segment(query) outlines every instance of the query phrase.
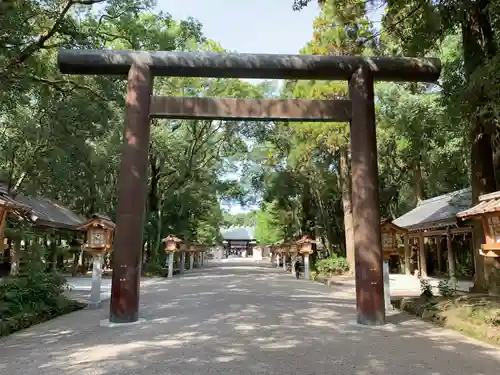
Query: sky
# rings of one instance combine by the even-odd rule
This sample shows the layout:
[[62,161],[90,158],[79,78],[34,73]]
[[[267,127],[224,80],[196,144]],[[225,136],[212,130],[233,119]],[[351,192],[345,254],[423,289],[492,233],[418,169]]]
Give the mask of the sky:
[[223,48],[242,53],[268,53],[291,54],[297,53],[312,37],[312,22],[320,10],[315,1],[298,13],[292,10],[293,0],[158,0],[158,7],[166,12],[170,13],[176,19],[185,19],[190,16],[203,23],[204,36],[221,44]]
[[[312,37],[312,22],[319,13],[319,9],[315,1],[300,12],[295,12],[292,8],[293,0],[158,0],[158,7],[162,10],[169,13],[176,19],[180,20],[193,17],[202,23],[204,36],[219,43],[224,49],[244,53],[296,54]],[[229,207],[223,207],[234,213],[246,211],[255,207],[242,207],[238,204],[234,204]]]
[[[158,8],[169,13],[177,20],[181,20],[193,17],[202,23],[204,36],[219,43],[224,49],[244,53],[295,54],[312,38],[312,24],[315,18],[319,13],[317,2],[313,0],[307,7],[300,11],[292,11],[293,0],[158,0]],[[232,213],[247,211],[250,207],[242,207],[236,204],[228,207]],[[381,10],[372,11],[372,21],[378,22],[380,18]]]

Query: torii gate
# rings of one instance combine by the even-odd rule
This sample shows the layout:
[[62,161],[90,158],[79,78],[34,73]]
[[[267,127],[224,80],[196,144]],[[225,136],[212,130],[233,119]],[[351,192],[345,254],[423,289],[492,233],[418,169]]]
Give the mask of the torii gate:
[[[441,65],[439,59],[376,57],[253,54],[184,52],[155,52],[88,50],[62,50],[58,53],[58,64],[62,73],[73,74],[114,75],[128,76],[124,138],[118,184],[118,202],[116,224],[114,264],[111,295],[110,322],[127,323],[138,321],[140,270],[145,201],[146,201],[148,153],[150,134],[150,117],[240,120],[245,119],[258,120],[325,121],[350,122],[350,132],[356,284],[357,318],[359,324],[380,325],[385,323],[385,314],[377,170],[377,157],[374,100],[374,80],[387,81],[434,82],[440,77]],[[348,80],[350,100],[267,100],[152,97],[153,76],[284,79]]]

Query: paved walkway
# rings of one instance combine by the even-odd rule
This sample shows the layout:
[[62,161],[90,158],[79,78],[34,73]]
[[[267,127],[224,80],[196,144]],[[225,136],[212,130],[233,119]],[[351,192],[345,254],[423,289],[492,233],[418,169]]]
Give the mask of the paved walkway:
[[107,319],[108,305],[101,310],[83,310],[31,328],[0,341],[0,371],[1,375],[68,374],[118,375],[231,374],[369,375],[373,374],[388,375],[494,375],[500,367],[500,350],[469,340],[458,334],[439,329],[403,314],[391,316],[389,324],[383,328],[361,327],[351,323],[356,318],[351,286],[328,288],[320,284],[294,279],[287,273],[262,265],[227,262],[190,273],[182,278],[150,280],[142,287],[141,310],[142,324],[110,328],[101,326],[100,321]]

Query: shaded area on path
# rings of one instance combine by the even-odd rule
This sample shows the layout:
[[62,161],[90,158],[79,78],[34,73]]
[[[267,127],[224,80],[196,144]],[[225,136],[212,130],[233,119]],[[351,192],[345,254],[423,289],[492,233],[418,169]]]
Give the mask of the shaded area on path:
[[316,283],[293,279],[288,273],[260,264],[231,262],[214,264],[209,267],[191,272],[181,278],[148,280],[142,287],[140,316],[145,321],[136,325],[111,328],[100,326],[100,320],[106,320],[109,308],[107,304],[100,310],[83,310],[28,329],[0,341],[0,374],[18,375],[47,374],[165,374],[340,374],[368,375],[372,374],[437,375],[488,375],[497,373],[500,363],[500,350],[479,343],[452,332],[435,327],[404,314],[397,314],[389,317],[390,325],[376,328],[361,327],[351,324],[355,317],[355,300],[350,286],[327,288]]

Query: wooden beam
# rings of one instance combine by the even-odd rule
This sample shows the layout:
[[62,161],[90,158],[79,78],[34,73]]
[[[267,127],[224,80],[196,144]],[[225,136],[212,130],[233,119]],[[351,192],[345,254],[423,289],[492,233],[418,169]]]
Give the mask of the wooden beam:
[[133,64],[149,66],[153,75],[158,76],[233,78],[292,79],[347,80],[361,67],[366,68],[376,81],[390,81],[435,82],[439,77],[441,69],[440,60],[433,58],[341,56],[313,55],[248,54],[203,52],[140,51],[86,50],[76,50],[60,49],[58,55],[58,66],[63,74],[126,75]]
[[[420,231],[410,232],[409,236],[411,237],[409,238],[418,238],[420,233],[423,233],[424,237],[443,236],[444,236],[448,233],[446,228],[442,229],[441,229],[426,231]],[[458,227],[460,228],[455,228],[451,229],[450,227],[450,233],[453,234],[463,234],[472,233],[473,229],[474,228],[468,227]]]
[[253,99],[213,98],[181,97],[153,96],[150,107],[150,117],[155,118],[186,119],[227,120],[252,120],[257,121],[270,120],[283,121],[348,122],[351,118],[351,100],[309,100],[287,99]]

